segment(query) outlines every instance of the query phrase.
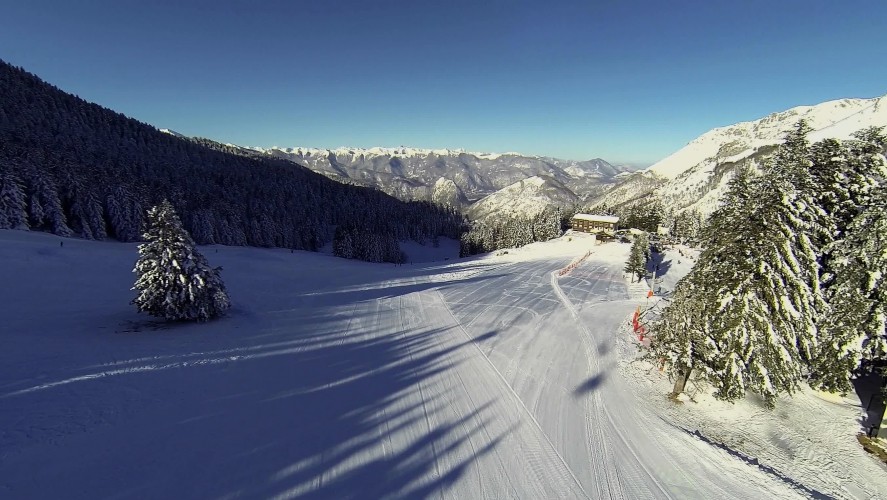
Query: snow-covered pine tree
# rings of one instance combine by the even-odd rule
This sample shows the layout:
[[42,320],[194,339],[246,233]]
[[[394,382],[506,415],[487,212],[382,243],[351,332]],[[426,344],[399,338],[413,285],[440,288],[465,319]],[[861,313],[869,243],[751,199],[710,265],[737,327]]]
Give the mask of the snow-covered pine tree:
[[[846,392],[851,389],[850,378],[858,368],[871,369],[874,362],[887,358],[887,339],[885,335],[885,320],[887,316],[887,283],[884,276],[887,272],[887,195],[882,191],[864,188],[855,190],[864,196],[850,196],[864,203],[856,209],[861,211],[841,233],[845,237],[834,242],[827,252],[831,278],[827,296],[831,312],[822,323],[820,341],[812,367],[811,384],[818,388],[835,392]],[[883,145],[883,135],[879,146],[877,139],[871,142],[878,148],[869,152],[867,158],[857,152],[851,163],[866,163],[869,180],[863,183],[865,186],[882,184],[887,163],[883,155],[877,152]]]
[[170,320],[190,320],[205,321],[221,315],[230,307],[229,299],[220,275],[220,268],[211,268],[205,257],[196,250],[194,242],[185,230],[171,203],[165,201],[148,211],[148,228],[144,235],[145,243],[139,245],[139,258],[133,271],[138,275],[133,290],[138,291],[138,295],[133,301],[139,311]]
[[861,212],[861,207],[865,207],[872,203],[877,194],[884,186],[887,175],[887,162],[883,153],[887,147],[887,135],[884,127],[871,127],[852,134],[856,140],[845,141],[845,144],[850,153],[849,157],[848,168],[845,174],[847,178],[845,184],[849,199],[848,204],[853,208],[848,210],[852,216],[846,220],[847,224]]
[[125,186],[117,186],[105,199],[105,213],[107,217],[109,229],[117,240],[124,242],[139,241],[141,234],[141,226],[143,219],[141,206],[134,195]]
[[652,346],[655,357],[666,362],[675,381],[672,393],[673,398],[682,393],[692,373],[696,371],[709,378],[718,370],[715,350],[719,344],[712,339],[714,334],[709,327],[706,304],[704,292],[700,290],[700,279],[702,274],[699,267],[695,267],[677,283],[671,301],[660,317],[654,324],[651,331],[654,339]]
[[199,244],[215,244],[213,223],[214,217],[212,210],[206,209],[200,209],[193,212],[191,219],[191,234],[194,240]]
[[865,206],[869,205],[873,194],[881,184],[880,179],[884,179],[885,167],[881,153],[885,140],[882,128],[870,128],[854,134],[857,140],[841,141],[834,139],[825,139],[810,147],[811,172],[816,191],[815,201],[828,216],[826,230],[830,232],[830,238],[821,238],[817,243],[821,250],[820,260],[821,264],[821,287],[825,290],[830,286],[835,275],[833,267],[834,258],[832,254],[834,247],[829,245],[832,238],[842,239],[849,225]]
[[33,229],[48,230],[57,235],[67,237],[72,236],[72,231],[68,226],[66,217],[61,203],[56,185],[49,174],[36,168],[32,168],[27,176],[29,196],[29,214],[31,219],[30,224]]
[[[672,300],[652,327],[651,334],[655,340],[652,346],[656,357],[666,361],[675,380],[672,396],[683,391],[686,382],[694,371],[714,385],[716,397],[733,401],[743,396],[746,388],[741,368],[745,365],[736,351],[738,343],[730,330],[713,328],[714,318],[720,313],[721,297],[717,296],[717,288],[722,280],[735,279],[745,273],[752,273],[752,261],[742,258],[745,252],[742,248],[744,235],[749,230],[743,226],[755,208],[752,190],[751,172],[741,168],[728,183],[728,189],[722,198],[720,206],[712,215],[702,234],[704,250],[695,266],[677,284]],[[739,266],[732,268],[724,265],[725,259],[731,259],[730,265]]]
[[814,242],[823,234],[822,212],[815,203],[807,156],[806,125],[802,120],[786,137],[772,161],[765,167],[764,176],[751,182],[746,205],[723,218],[713,215],[704,240],[706,264],[713,270],[707,277],[711,284],[711,295],[719,300],[718,312],[711,317],[713,329],[723,335],[725,352],[723,372],[719,374],[719,398],[734,399],[747,389],[761,395],[771,406],[780,392],[793,393],[804,376],[815,346],[817,335],[816,324],[826,307],[819,288],[818,250]]
[[635,236],[624,270],[625,272],[637,277],[639,282],[645,276],[646,272],[647,252],[649,252],[649,241],[645,234],[640,234]]
[[640,234],[636,237],[639,241],[639,246],[643,250],[645,273],[646,271],[646,264],[652,257],[651,243],[650,234],[645,232],[645,233]]
[[644,203],[645,208],[644,217],[644,224],[648,233],[655,234],[658,232],[659,226],[663,224],[665,216],[665,210],[661,202],[658,199],[654,198]]
[[514,239],[513,246],[516,248],[535,242],[532,230],[532,221],[523,217],[515,219],[513,222],[514,226]]
[[621,227],[640,229],[652,233],[656,233],[659,225],[664,221],[664,215],[665,211],[660,201],[654,199],[630,206],[619,213]]
[[540,213],[535,216],[532,221],[532,239],[535,241],[546,241],[560,236],[560,221],[561,217],[559,209],[549,206]]
[[341,225],[336,228],[333,244],[333,255],[344,258],[350,259],[355,258],[354,232],[351,227],[345,225]]
[[0,229],[28,229],[28,217],[26,209],[27,206],[25,194],[20,180],[10,172],[4,172],[0,174]]
[[[702,235],[703,251],[691,275],[693,287],[688,289],[684,306],[700,312],[703,323],[697,330],[704,338],[705,355],[694,355],[693,343],[678,350],[671,346],[689,342],[672,325],[681,324],[674,320],[661,322],[653,329],[664,358],[673,360],[672,368],[679,374],[688,367],[687,357],[698,362],[688,366],[704,368],[702,373],[716,388],[715,397],[734,401],[749,391],[759,394],[772,407],[778,394],[794,392],[807,371],[817,340],[817,323],[826,306],[819,288],[817,252],[813,237],[822,231],[821,212],[815,204],[807,157],[806,124],[800,122],[787,136],[771,163],[766,166],[763,178],[750,179],[748,171],[740,170],[731,181],[720,208],[713,213]],[[663,317],[678,314],[667,310]]]
[[684,243],[695,243],[698,238],[703,225],[703,218],[699,211],[695,210],[686,210],[675,216],[674,227],[672,235],[675,238]]
[[103,215],[104,209],[89,186],[83,183],[73,180],[69,180],[67,199],[69,216],[68,221],[69,226],[76,234],[85,239],[104,240],[107,236]]
[[834,392],[847,392],[851,390],[850,378],[864,360],[868,362],[887,359],[887,333],[884,328],[887,315],[887,230],[887,197],[880,204],[872,205],[860,214],[848,228],[847,237],[836,245],[835,260],[835,279],[830,291],[831,312],[821,327],[823,331],[814,361],[811,382],[814,387]]
[[847,184],[849,180],[848,173],[849,151],[839,140],[830,138],[817,142],[810,147],[810,155],[811,163],[810,172],[816,188],[816,202],[826,213],[831,215],[837,228],[845,228],[858,210],[851,198]]

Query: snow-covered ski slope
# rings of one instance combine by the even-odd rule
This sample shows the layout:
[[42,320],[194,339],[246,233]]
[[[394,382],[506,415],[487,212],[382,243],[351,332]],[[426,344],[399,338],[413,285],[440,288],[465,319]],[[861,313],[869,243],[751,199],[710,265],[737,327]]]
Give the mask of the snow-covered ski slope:
[[[486,258],[399,266],[370,264],[303,252],[229,247],[204,247],[211,264],[220,265],[233,302],[232,314],[218,322],[169,326],[137,315],[129,304],[135,245],[70,240],[18,231],[0,231],[0,464],[0,497],[7,498],[695,498],[887,497],[883,468],[857,448],[847,447],[833,457],[831,442],[814,432],[829,422],[800,423],[810,415],[784,415],[784,428],[807,426],[805,456],[792,462],[782,449],[795,450],[771,435],[748,436],[759,456],[731,447],[707,434],[712,413],[674,406],[663,398],[669,384],[646,372],[625,326],[630,314],[643,300],[645,287],[626,283],[620,271],[629,245],[611,244],[590,247],[590,240],[579,234]],[[857,411],[844,402],[831,403],[807,394],[804,404],[814,416],[823,404],[843,426]],[[592,256],[564,278],[553,273],[591,248]],[[690,262],[660,264],[670,283]],[[853,441],[852,429],[832,441]],[[732,412],[718,420],[728,429]],[[778,417],[767,431],[779,433]]]

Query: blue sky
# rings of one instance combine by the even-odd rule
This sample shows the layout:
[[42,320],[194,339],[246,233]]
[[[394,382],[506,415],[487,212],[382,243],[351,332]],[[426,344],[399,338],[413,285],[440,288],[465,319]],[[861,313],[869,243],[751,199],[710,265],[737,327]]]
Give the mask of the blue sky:
[[29,70],[65,90],[161,128],[243,145],[335,147],[404,146],[519,152],[575,159],[603,158],[613,162],[650,163],[669,154],[708,129],[750,119],[795,106],[846,97],[873,97],[887,93],[887,1],[629,1],[607,0],[571,1],[370,1],[196,1],[138,0],[58,2],[0,0],[0,58]]

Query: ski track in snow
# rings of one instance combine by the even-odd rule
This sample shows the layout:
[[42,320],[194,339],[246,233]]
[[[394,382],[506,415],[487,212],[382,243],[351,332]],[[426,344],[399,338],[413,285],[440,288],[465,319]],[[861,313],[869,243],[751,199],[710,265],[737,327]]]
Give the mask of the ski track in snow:
[[[0,265],[0,280],[23,283],[16,291],[0,291],[8,328],[1,333],[11,348],[1,353],[0,396],[0,497],[9,498],[54,497],[77,498],[118,497],[421,498],[793,498],[819,493],[797,480],[704,440],[702,434],[667,420],[619,362],[632,356],[626,323],[635,307],[644,303],[645,284],[628,284],[620,271],[628,246],[603,245],[568,275],[558,278],[556,271],[587,250],[587,241],[557,242],[516,251],[505,257],[400,267],[365,264],[311,254],[220,247],[207,257],[222,265],[236,309],[223,321],[153,331],[145,328],[118,295],[131,278],[132,247],[73,241],[65,245],[63,270],[74,256],[81,265],[73,276],[91,277],[100,305],[71,293],[71,284],[45,289],[38,280],[23,280],[22,269],[39,276],[57,263],[31,258],[44,242],[43,236],[0,231],[0,262],[14,262],[14,267]],[[57,303],[41,316],[28,303]],[[107,319],[125,326],[109,336]],[[803,471],[804,477],[815,474],[818,462]],[[531,248],[557,250],[546,255]]]
[[[594,407],[590,409],[596,418],[594,424],[598,434],[602,434],[603,422],[602,416],[606,418],[609,424],[619,438],[623,447],[635,458],[636,462],[643,470],[646,480],[652,482],[658,489],[660,494],[667,498],[672,498],[656,479],[646,468],[616,425],[606,406],[601,399],[598,393],[593,399]],[[600,362],[594,348],[588,345],[592,337],[591,332],[586,328],[575,307],[559,285],[556,272],[551,272],[551,285],[557,296],[568,310],[582,330],[581,341],[588,361],[589,371],[598,374],[602,373]],[[607,472],[611,492],[618,491],[624,496],[624,488],[618,483],[619,477],[616,473],[615,464],[610,463]],[[628,476],[629,484],[640,485],[643,480],[635,473]],[[651,498],[651,491],[632,491],[632,498],[642,497]],[[615,449],[610,440],[607,447],[611,450]],[[579,284],[587,284],[588,280],[581,280]],[[622,471],[624,478],[625,470]]]

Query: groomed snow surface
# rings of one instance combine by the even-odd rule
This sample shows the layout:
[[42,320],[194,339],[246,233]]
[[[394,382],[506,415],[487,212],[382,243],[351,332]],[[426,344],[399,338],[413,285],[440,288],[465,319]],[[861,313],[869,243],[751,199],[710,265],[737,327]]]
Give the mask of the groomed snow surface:
[[[645,360],[627,326],[632,310],[646,303],[644,285],[630,284],[621,275],[629,245],[616,243],[593,246],[585,235],[573,235],[484,258],[442,261],[399,266],[364,263],[304,252],[231,247],[203,247],[211,265],[220,265],[234,306],[227,318],[205,324],[166,324],[138,315],[130,304],[135,245],[60,239],[44,234],[0,230],[0,498],[529,498],[887,498],[886,469],[854,444],[860,403],[806,392],[768,412],[752,398],[733,406],[714,401],[701,389],[683,405],[668,402],[669,380]],[[672,252],[657,256],[666,289],[692,262]],[[566,276],[557,279],[554,272],[592,249],[592,256]]]

